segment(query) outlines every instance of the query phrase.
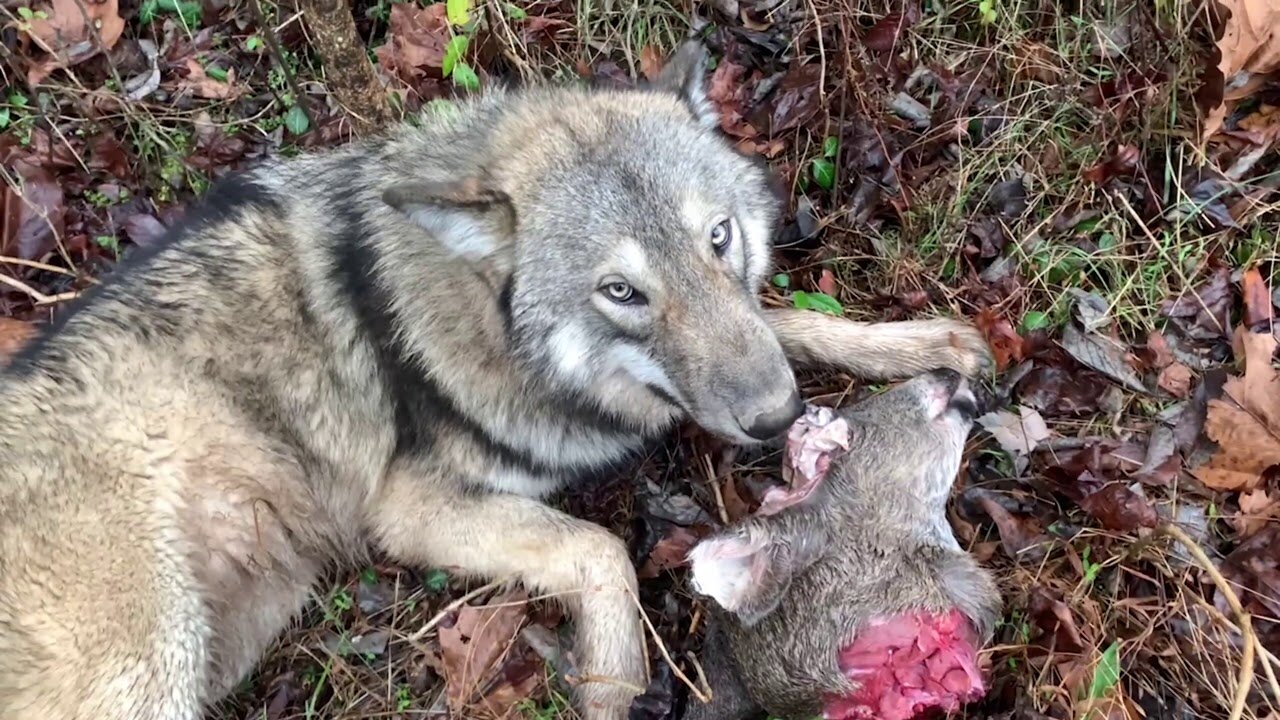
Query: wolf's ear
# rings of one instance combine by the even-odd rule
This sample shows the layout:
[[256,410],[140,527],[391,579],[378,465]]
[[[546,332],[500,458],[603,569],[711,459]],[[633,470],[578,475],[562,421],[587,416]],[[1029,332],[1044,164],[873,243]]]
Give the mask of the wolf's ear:
[[718,124],[719,120],[714,108],[708,97],[705,78],[708,58],[707,51],[698,40],[688,40],[682,44],[668,60],[654,84],[657,88],[678,95],[699,123],[708,128],[715,128]]
[[775,533],[770,525],[752,524],[704,540],[694,547],[689,555],[693,585],[698,592],[712,598],[725,610],[734,614],[744,626],[751,627],[776,609],[785,596],[794,578],[818,558],[826,544],[826,537],[817,524],[813,524],[797,535],[785,536]]
[[507,194],[487,186],[481,179],[472,178],[457,182],[412,182],[395,185],[383,190],[382,199],[387,205],[404,214],[413,222],[427,230],[453,254],[472,260],[498,259],[510,254],[516,221],[514,208]]

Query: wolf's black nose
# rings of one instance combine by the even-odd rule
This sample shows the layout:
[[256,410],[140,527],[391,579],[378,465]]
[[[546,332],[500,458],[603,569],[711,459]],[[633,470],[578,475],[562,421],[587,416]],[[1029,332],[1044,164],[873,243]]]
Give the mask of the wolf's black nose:
[[742,425],[743,431],[749,436],[758,440],[767,440],[786,432],[790,427],[804,412],[804,405],[798,393],[793,392],[787,401],[775,409],[763,412],[757,415],[747,423]]

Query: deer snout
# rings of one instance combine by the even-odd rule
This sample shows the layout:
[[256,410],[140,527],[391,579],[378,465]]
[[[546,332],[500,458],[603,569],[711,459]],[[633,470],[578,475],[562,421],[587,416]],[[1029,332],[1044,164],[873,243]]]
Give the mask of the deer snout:
[[790,427],[804,413],[804,404],[797,390],[792,389],[786,399],[780,403],[753,409],[734,417],[744,433],[754,439],[764,441],[775,437],[787,431]]

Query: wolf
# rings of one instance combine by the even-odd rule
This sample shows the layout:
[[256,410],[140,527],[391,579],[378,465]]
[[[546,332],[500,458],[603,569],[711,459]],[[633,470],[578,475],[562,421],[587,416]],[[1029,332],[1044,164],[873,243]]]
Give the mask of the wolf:
[[954,710],[986,692],[977,661],[978,648],[990,639],[1003,605],[992,575],[960,547],[946,519],[946,506],[978,404],[966,378],[952,369],[931,371],[841,410],[811,408],[788,434],[787,468],[792,470],[791,486],[770,489],[756,514],[700,542],[690,553],[693,586],[714,601],[704,649],[705,671],[713,693],[710,704],[692,703],[684,720],[741,720],[763,709],[776,717],[872,718],[907,720],[929,709]]
[[161,244],[136,255],[64,313],[0,374],[0,676],[0,716],[8,720],[188,720],[231,690],[297,612],[327,568],[361,561],[372,548],[408,566],[447,566],[481,578],[511,578],[562,600],[575,621],[579,712],[588,720],[622,718],[648,677],[634,574],[624,543],[604,529],[561,513],[543,502],[552,493],[610,472],[686,418],[730,441],[753,444],[784,431],[802,411],[792,364],[828,364],[874,379],[938,367],[978,373],[990,359],[982,337],[966,322],[942,319],[868,325],[799,310],[763,310],[759,299],[781,206],[765,166],[736,152],[721,133],[705,90],[705,51],[686,44],[652,85],[625,90],[547,84],[493,89],[364,141],[288,160],[272,160],[219,181]]

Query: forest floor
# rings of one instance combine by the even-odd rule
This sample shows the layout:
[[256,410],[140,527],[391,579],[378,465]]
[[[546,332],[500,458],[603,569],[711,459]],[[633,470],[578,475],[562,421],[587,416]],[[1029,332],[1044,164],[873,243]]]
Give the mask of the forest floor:
[[[949,515],[959,540],[1000,577],[1006,612],[984,660],[992,690],[962,717],[1037,718],[1280,718],[1280,407],[1280,382],[1273,368],[1280,289],[1280,81],[1280,1],[1054,2],[1050,0],[678,0],[628,4],[579,0],[408,2],[358,0],[356,26],[399,113],[466,94],[499,78],[595,79],[625,85],[654,75],[677,42],[696,30],[714,51],[709,89],[727,132],[743,150],[764,155],[793,191],[767,302],[820,309],[864,320],[964,315],[978,323],[997,353],[996,406],[971,437]],[[290,5],[219,0],[5,0],[0,145],[5,182],[0,243],[0,355],[18,344],[134,249],[154,243],[213,179],[261,158],[333,146],[348,141],[350,121],[331,95],[304,20]],[[572,717],[563,671],[571,661],[566,619],[550,599],[462,580],[443,568],[406,568],[383,562],[334,577],[214,718]],[[702,433],[688,428],[624,475],[557,501],[627,538],[642,579],[641,602],[653,626],[654,679],[632,717],[677,718],[696,670],[706,612],[688,589],[681,557],[697,538],[753,509],[758,490],[777,476],[777,457],[749,463]],[[846,375],[806,374],[808,397],[830,405],[870,391]]]

